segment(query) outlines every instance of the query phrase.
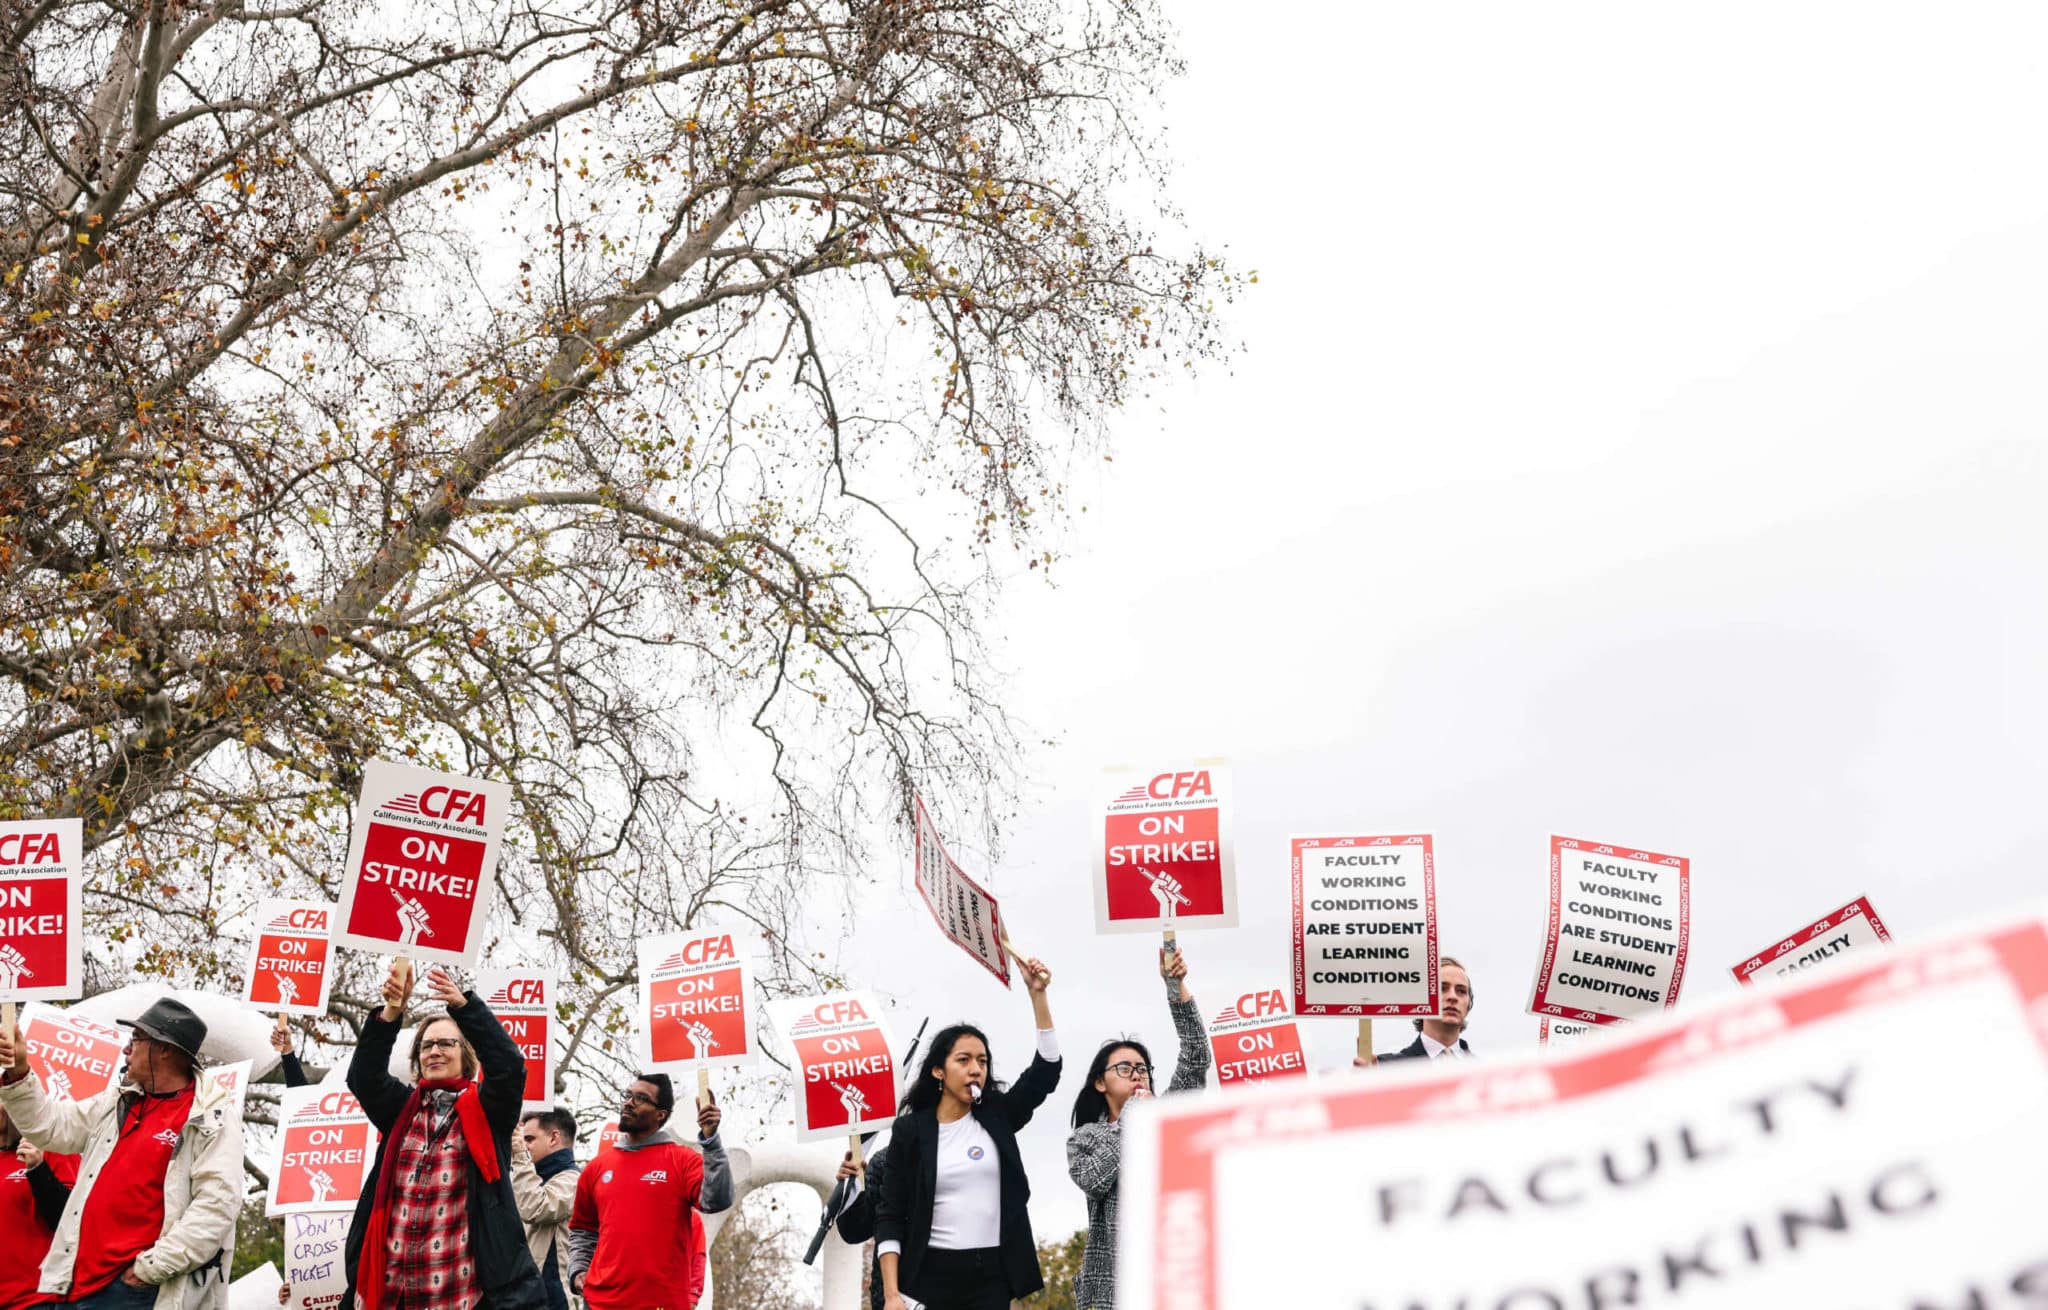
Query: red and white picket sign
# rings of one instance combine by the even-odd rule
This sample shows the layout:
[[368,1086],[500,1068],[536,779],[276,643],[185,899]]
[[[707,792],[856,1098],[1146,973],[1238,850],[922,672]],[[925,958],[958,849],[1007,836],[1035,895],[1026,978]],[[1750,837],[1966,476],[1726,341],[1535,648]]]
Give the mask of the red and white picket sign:
[[819,995],[770,1001],[770,1017],[794,1054],[799,1086],[796,1099],[798,1141],[844,1140],[848,1134],[888,1127],[895,1118],[897,1073],[890,1036],[880,1004],[871,993],[836,991]]
[[758,1062],[752,960],[741,947],[742,936],[727,929],[668,934],[639,940],[638,947],[639,973],[639,1051],[645,1068],[675,1075],[686,1070],[744,1066]]
[[1690,863],[1686,858],[1553,835],[1550,847],[1550,906],[1546,936],[1528,1007],[1530,1013],[1592,1024],[1610,1024],[1676,1006],[1690,945]]
[[919,891],[942,932],[1007,987],[1011,985],[1010,961],[1003,945],[1005,932],[995,898],[967,875],[947,852],[920,796],[914,798],[915,817],[915,874]]
[[320,1085],[286,1089],[279,1110],[280,1138],[278,1167],[273,1171],[266,1206],[267,1216],[353,1208],[368,1183],[378,1134],[351,1093],[336,1087]]
[[1429,1017],[1438,1013],[1438,937],[1433,836],[1426,834],[1368,836],[1297,836],[1290,839],[1293,928],[1293,1004],[1296,1015]]
[[1220,1085],[1302,1077],[1309,1072],[1297,1025],[1291,1016],[1288,996],[1283,989],[1247,992],[1208,1021],[1208,1033],[1213,1063]]
[[379,760],[366,765],[342,885],[336,941],[351,948],[467,967],[473,965],[484,938],[491,882],[513,794],[505,784]]
[[1892,939],[1867,897],[1855,900],[1757,954],[1731,970],[1737,981],[1746,985],[1755,983],[1759,976],[1781,978],[1850,953],[1863,954],[1870,949],[1888,944]]
[[523,1055],[526,1063],[524,1109],[548,1109],[554,1102],[558,1059],[553,1034],[556,975],[554,970],[486,968],[477,972],[477,991]]
[[82,953],[82,820],[65,819],[0,822],[0,1001],[77,999],[83,992]]
[[215,1084],[225,1092],[229,1099],[222,1111],[227,1120],[239,1122],[243,1116],[249,1084],[252,1080],[253,1060],[244,1060],[211,1066],[201,1072],[200,1077]]
[[614,1146],[620,1135],[619,1122],[615,1119],[601,1126],[598,1135],[595,1151],[599,1153]]
[[123,1029],[41,1004],[32,1003],[24,1007],[18,1019],[31,1069],[51,1098],[85,1101],[114,1085],[122,1065],[128,1037]]
[[1238,912],[1232,844],[1231,781],[1227,770],[1218,765],[1196,765],[1156,771],[1110,773],[1100,792],[1100,829],[1092,851],[1097,932],[1138,932],[1183,927],[1236,927]]
[[[2025,1200],[2048,1145],[2048,922],[2034,915],[1730,995],[1708,1007],[1621,1025],[1573,1048],[1507,1059],[1403,1062],[1364,1076],[1170,1096],[1127,1111],[1122,1123],[1117,1303],[1126,1310],[1212,1310],[1274,1303],[1275,1252],[1285,1252],[1285,1301],[1358,1310],[1538,1310],[1545,1307],[2038,1306],[2048,1285],[2039,1214]],[[1969,1059],[1932,1059],[1911,1033],[1956,1032],[1967,1015]]]
[[247,958],[243,1002],[282,1014],[325,1015],[332,984],[332,950],[330,936],[335,917],[335,907],[323,903],[274,899],[259,901],[256,919],[257,929]]

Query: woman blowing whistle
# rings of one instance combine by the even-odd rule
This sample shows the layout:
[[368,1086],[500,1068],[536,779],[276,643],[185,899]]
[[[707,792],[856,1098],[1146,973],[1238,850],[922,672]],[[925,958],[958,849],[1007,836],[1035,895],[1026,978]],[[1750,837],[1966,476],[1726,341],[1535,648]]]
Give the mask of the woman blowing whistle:
[[1061,1065],[1047,999],[1051,973],[1035,958],[1021,961],[1036,1019],[1037,1051],[1025,1073],[1008,1090],[994,1080],[988,1040],[980,1030],[964,1023],[946,1028],[934,1038],[920,1075],[902,1100],[876,1201],[876,1235],[887,1310],[923,1305],[933,1310],[1007,1310],[1011,1299],[1027,1297],[1043,1286],[1027,1211],[1029,1188],[1015,1139],[1059,1081]]

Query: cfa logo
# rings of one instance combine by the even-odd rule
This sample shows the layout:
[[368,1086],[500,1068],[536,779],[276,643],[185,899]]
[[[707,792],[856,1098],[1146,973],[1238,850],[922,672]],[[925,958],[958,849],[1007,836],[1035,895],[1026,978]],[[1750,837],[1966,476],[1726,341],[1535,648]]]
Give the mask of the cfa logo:
[[509,1005],[537,1005],[546,1003],[544,980],[539,978],[516,978],[508,981],[493,1000]]
[[0,834],[0,865],[11,866],[53,863],[61,863],[59,836],[55,831],[37,831]]
[[650,1171],[644,1175],[642,1181],[649,1184],[664,1183],[669,1179],[666,1169],[657,1169]]
[[1156,799],[1179,799],[1213,795],[1209,770],[1156,775],[1147,786],[1147,794]]
[[1252,1018],[1275,1014],[1284,1014],[1288,1012],[1288,1004],[1282,992],[1277,989],[1243,994],[1236,1002],[1237,1013],[1243,1018]]
[[423,790],[419,798],[419,812],[427,817],[471,824],[482,824],[485,816],[485,797],[481,794],[435,784]]
[[355,1096],[346,1092],[331,1092],[321,1096],[310,1108],[313,1113],[323,1116],[346,1116],[360,1113],[361,1107]]
[[866,1022],[868,1018],[863,1007],[857,1000],[823,1002],[814,1008],[813,1017],[820,1024],[840,1023],[857,1021]]
[[154,1140],[165,1146],[175,1147],[181,1134],[176,1130],[166,1129],[154,1135]]
[[328,911],[323,908],[301,908],[292,910],[287,917],[287,926],[294,929],[325,932],[328,928]]
[[720,960],[735,959],[735,951],[730,934],[717,937],[692,940],[686,943],[681,953],[683,962],[688,965],[697,965]]

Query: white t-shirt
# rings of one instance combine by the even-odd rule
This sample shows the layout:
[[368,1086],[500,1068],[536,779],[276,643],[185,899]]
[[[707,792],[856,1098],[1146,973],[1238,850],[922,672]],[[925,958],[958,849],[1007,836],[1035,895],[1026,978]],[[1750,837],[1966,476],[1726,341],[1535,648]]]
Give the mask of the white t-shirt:
[[954,1122],[939,1124],[934,1201],[929,1246],[942,1249],[967,1250],[995,1247],[1000,1244],[1001,1197],[1000,1192],[1000,1167],[995,1142],[971,1113]]

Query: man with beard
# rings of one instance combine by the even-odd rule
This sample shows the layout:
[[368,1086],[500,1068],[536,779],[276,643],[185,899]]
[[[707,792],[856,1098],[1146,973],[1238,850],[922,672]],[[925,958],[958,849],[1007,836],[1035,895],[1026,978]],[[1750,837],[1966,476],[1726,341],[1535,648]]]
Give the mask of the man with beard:
[[694,1212],[717,1213],[732,1205],[733,1192],[729,1166],[717,1132],[722,1112],[708,1099],[698,1110],[701,1157],[665,1129],[676,1102],[668,1076],[651,1072],[631,1082],[622,1097],[618,1139],[582,1170],[570,1225],[572,1292],[583,1297],[588,1310],[642,1310],[655,1306],[689,1308],[701,1292],[702,1229]]

